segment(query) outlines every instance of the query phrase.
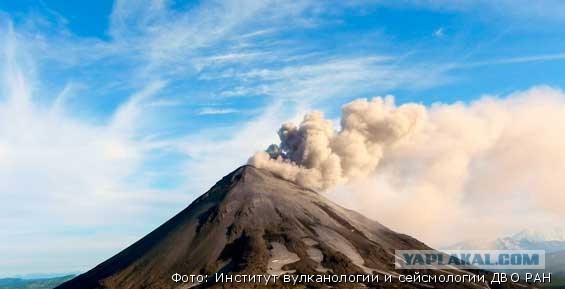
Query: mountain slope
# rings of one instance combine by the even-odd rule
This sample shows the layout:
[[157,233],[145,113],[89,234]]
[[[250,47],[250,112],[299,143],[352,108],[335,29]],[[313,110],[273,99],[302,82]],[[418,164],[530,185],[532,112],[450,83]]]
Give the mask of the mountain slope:
[[565,279],[565,251],[559,251],[561,252],[556,252],[548,254],[546,257],[546,270],[553,273],[554,275],[555,276],[561,279]]
[[[244,166],[225,177],[187,208],[151,233],[123,251],[93,269],[58,287],[62,289],[87,289],[102,288],[113,289],[186,288],[187,284],[171,282],[171,275],[175,273],[188,274],[212,274],[216,272],[236,272],[256,274],[282,274],[286,273],[315,274],[325,273],[346,274],[390,273],[393,269],[394,249],[429,249],[426,245],[409,236],[397,233],[355,212],[339,207],[315,192],[298,186],[275,176],[269,172],[257,169],[251,166]],[[239,287],[249,288],[249,284],[232,285],[220,284],[202,284],[198,287],[215,286],[221,288]],[[403,287],[419,287],[406,283]],[[438,287],[451,287],[449,283]],[[466,287],[464,283],[457,287]]]

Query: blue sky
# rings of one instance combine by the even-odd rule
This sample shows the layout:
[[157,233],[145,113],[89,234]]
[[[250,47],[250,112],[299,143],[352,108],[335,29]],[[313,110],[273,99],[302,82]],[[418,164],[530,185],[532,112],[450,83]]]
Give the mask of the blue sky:
[[342,1],[165,1],[29,1],[9,0],[0,2],[0,63],[3,84],[0,90],[0,206],[0,277],[36,273],[57,273],[83,271],[106,259],[169,218],[229,171],[246,162],[250,155],[276,140],[276,130],[281,122],[299,119],[304,112],[317,108],[332,118],[337,118],[341,104],[360,97],[394,95],[397,103],[416,102],[421,104],[468,102],[487,94],[501,97],[539,85],[564,88],[565,42],[565,3],[558,1],[452,1]]

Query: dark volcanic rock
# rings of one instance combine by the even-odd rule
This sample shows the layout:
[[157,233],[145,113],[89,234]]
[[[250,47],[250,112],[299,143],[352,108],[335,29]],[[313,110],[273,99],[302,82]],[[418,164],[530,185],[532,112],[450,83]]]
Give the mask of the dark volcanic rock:
[[[233,273],[267,274],[394,274],[394,249],[430,249],[426,245],[409,236],[397,233],[353,211],[345,209],[331,202],[317,193],[277,177],[269,172],[245,165],[225,177],[187,208],[139,241],[93,269],[61,285],[57,289],[149,289],[188,288],[187,284],[172,282],[171,275],[175,273],[211,275],[218,272]],[[243,288],[264,287],[257,284],[215,284],[211,282],[194,286],[226,288],[239,287]],[[429,284],[380,284],[364,284],[369,287],[394,287],[429,288]],[[489,288],[482,284],[431,284],[440,288],[459,287],[474,287]],[[305,284],[306,287],[352,287],[352,284]]]

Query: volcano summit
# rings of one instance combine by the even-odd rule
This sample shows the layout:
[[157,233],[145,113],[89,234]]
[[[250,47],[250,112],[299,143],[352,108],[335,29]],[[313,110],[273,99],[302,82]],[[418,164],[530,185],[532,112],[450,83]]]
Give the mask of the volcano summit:
[[[171,277],[174,273],[211,275],[215,273],[242,274],[384,274],[398,276],[398,272],[394,272],[394,250],[425,250],[431,248],[411,237],[397,233],[353,211],[342,208],[315,192],[278,177],[270,172],[247,165],[240,168],[225,177],[180,213],[140,240],[118,254],[89,271],[61,285],[57,289],[138,289],[185,288],[189,287],[208,288],[245,288],[256,287],[256,284],[225,284],[215,283],[189,284],[172,282]],[[431,286],[426,284],[393,283],[356,284],[360,286],[422,288]],[[484,287],[488,288],[487,284],[452,284],[442,283],[434,287]],[[302,284],[298,286],[322,288],[341,286],[352,287],[352,284]]]

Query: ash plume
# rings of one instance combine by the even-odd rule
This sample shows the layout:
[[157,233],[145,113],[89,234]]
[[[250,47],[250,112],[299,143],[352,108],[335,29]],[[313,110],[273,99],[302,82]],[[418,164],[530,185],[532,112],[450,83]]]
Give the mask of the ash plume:
[[[282,177],[313,189],[324,190],[335,200],[403,231],[437,244],[446,240],[440,236],[466,233],[459,238],[476,237],[476,232],[497,234],[549,224],[561,226],[565,217],[565,179],[561,176],[565,169],[565,96],[562,91],[547,87],[536,88],[502,97],[484,97],[469,103],[435,104],[428,106],[413,103],[396,105],[391,97],[356,100],[343,106],[340,127],[336,127],[319,112],[308,113],[300,125],[285,124],[279,129],[280,144],[270,146],[266,152],[259,152],[249,159],[249,163],[269,170]],[[399,212],[419,212],[417,220],[398,217]]]
[[342,110],[341,127],[340,131],[335,131],[332,122],[326,119],[321,112],[313,112],[306,115],[300,125],[289,123],[283,124],[278,133],[281,141],[279,145],[273,144],[264,152],[259,152],[250,159],[249,163],[258,167],[268,169],[287,179],[311,188],[324,190],[341,183],[345,183],[352,179],[366,176],[375,170],[383,157],[386,148],[409,136],[426,119],[426,110],[424,106],[416,104],[407,104],[395,107],[393,97],[383,98],[377,98],[370,100],[362,99],[354,101],[344,106]]

